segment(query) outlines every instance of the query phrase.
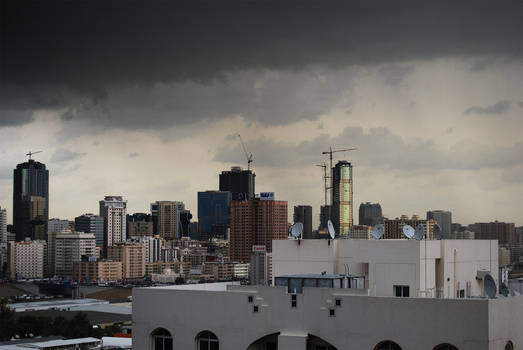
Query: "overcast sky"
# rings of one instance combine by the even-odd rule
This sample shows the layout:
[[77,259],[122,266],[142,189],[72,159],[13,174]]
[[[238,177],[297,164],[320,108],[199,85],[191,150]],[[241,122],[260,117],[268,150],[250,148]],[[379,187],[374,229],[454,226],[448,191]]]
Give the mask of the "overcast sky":
[[523,1],[509,1],[308,1],[38,1],[9,0],[2,2],[0,51],[0,206],[8,208],[11,221],[12,195],[12,171],[29,150],[44,150],[35,157],[50,169],[50,216],[71,219],[85,212],[97,212],[98,201],[105,195],[121,195],[128,199],[129,213],[149,211],[149,203],[158,200],[181,200],[196,215],[197,191],[218,189],[218,172],[246,163],[236,132],[241,134],[249,152],[253,152],[257,191],[275,191],[277,199],[288,200],[291,213],[293,205],[312,204],[315,226],[323,198],[321,169],[315,165],[328,160],[320,153],[330,148],[358,147],[357,151],[339,155],[354,165],[354,216],[361,201],[380,202],[386,217],[417,214],[423,217],[428,209],[451,209],[454,222],[467,223],[495,220],[523,223]]

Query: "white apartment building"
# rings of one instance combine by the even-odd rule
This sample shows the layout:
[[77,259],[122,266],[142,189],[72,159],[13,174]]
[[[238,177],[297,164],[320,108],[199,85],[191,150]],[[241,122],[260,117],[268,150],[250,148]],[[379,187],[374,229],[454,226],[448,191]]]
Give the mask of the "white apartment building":
[[161,239],[157,237],[143,236],[138,239],[138,243],[144,246],[145,250],[145,263],[152,263],[161,260],[162,243]]
[[364,240],[336,239],[332,240],[273,240],[272,262],[273,276],[313,273],[342,274],[350,274],[364,277],[365,287],[371,296],[395,296],[399,291],[408,292],[410,297],[467,297],[484,296],[483,276],[489,272],[498,283],[498,242],[494,240],[414,240],[400,239]]
[[8,241],[7,230],[7,213],[6,209],[2,209],[0,206],[0,245],[5,244],[6,245]]
[[55,275],[63,277],[72,277],[73,273],[73,262],[80,261],[82,256],[94,256],[98,257],[98,251],[96,244],[95,236],[92,234],[88,234],[80,232],[73,232],[69,230],[65,230],[56,235],[55,242]]
[[46,241],[25,241],[23,242],[9,242],[9,248],[8,248],[10,276],[13,279],[19,279],[23,278],[27,279],[36,278],[44,278],[44,265],[46,245]]
[[126,209],[127,201],[120,196],[105,196],[105,198],[99,202],[99,215],[104,217],[104,228],[105,248],[113,245],[116,243],[126,242]]

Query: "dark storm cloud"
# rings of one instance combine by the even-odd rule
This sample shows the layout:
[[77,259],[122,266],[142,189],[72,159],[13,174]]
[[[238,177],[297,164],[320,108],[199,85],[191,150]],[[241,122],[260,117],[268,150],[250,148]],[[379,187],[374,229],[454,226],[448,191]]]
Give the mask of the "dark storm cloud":
[[33,120],[33,114],[31,111],[27,110],[7,109],[3,109],[0,105],[0,127],[12,126],[16,126],[25,124]]
[[502,101],[499,101],[493,105],[487,106],[486,107],[474,106],[470,107],[464,111],[464,114],[471,115],[469,114],[490,115],[498,115],[502,114],[506,112],[510,109],[510,102],[505,100],[500,100]]
[[402,83],[405,77],[410,74],[414,72],[414,66],[410,65],[390,64],[392,65],[387,65],[381,68],[379,72],[383,77],[385,84],[390,86],[395,87]]
[[[356,65],[370,65],[407,60],[484,55],[497,55],[510,58],[521,55],[521,1],[506,1],[473,0],[467,1],[318,1],[310,0],[288,1],[128,1],[109,0],[77,1],[56,0],[41,1],[7,0],[2,3],[1,66],[0,107],[22,111],[40,108],[74,108],[84,99],[102,108],[111,91],[134,86],[149,87],[159,84],[191,82],[204,85],[216,81],[227,82],[228,73],[263,69],[296,72],[315,65],[335,69]],[[200,115],[180,115],[162,122],[174,124],[179,118],[201,119]],[[401,81],[403,75],[399,71],[385,80],[393,85]],[[109,113],[86,113],[83,117],[109,119]],[[76,119],[72,114],[64,114],[64,120]],[[135,116],[122,116],[133,124]]]
[[[406,140],[402,136],[392,133],[386,128],[373,128],[366,132],[361,128],[357,127],[346,127],[339,136],[331,137],[324,134],[310,140],[295,144],[277,142],[264,138],[257,139],[246,143],[247,149],[254,154],[254,166],[294,167],[311,166],[328,159],[320,153],[330,148],[347,148],[356,146],[358,150],[338,155],[338,159],[346,159],[360,165],[382,167],[407,171],[418,169],[470,169],[493,168],[509,168],[523,164],[523,143],[518,143],[510,147],[498,147],[486,146],[469,141],[463,141],[456,144],[447,149],[443,149],[432,140],[412,139]],[[244,160],[236,147],[222,147],[217,149],[214,161],[243,164]]]

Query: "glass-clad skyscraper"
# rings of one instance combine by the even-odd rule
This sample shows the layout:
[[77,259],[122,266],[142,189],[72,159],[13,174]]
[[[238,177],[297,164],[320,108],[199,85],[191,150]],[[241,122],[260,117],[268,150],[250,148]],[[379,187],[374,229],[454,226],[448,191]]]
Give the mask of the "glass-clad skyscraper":
[[337,234],[341,236],[350,234],[348,233],[353,224],[353,193],[352,170],[352,164],[346,161],[339,161],[333,169],[332,203],[332,213],[331,215],[334,228]]
[[206,191],[204,192],[198,192],[198,220],[200,233],[209,236],[212,232],[213,225],[230,225],[230,206],[232,195],[230,191]]
[[49,173],[44,164],[31,159],[18,165],[14,170],[13,177],[14,182],[13,187],[13,223],[17,241],[23,241],[26,237],[44,239],[47,232],[47,225],[49,209]]

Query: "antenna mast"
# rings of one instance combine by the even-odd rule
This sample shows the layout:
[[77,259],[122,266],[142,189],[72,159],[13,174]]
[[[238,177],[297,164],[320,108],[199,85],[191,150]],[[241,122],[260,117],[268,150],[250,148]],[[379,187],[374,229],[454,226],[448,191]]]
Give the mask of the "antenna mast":
[[[330,188],[334,187],[333,186],[333,153],[343,152],[354,151],[352,150],[357,150],[357,148],[349,148],[345,149],[333,150],[330,146],[328,151],[323,151],[322,154],[329,154],[330,162]],[[332,197],[331,200],[332,202]]]
[[329,205],[328,204],[328,201],[327,194],[330,187],[328,185],[327,180],[328,182],[327,170],[327,166],[325,162],[315,165],[322,168],[323,172],[324,188],[325,206]]
[[242,148],[245,154],[245,156],[247,160],[248,166],[248,170],[250,170],[250,165],[253,161],[253,155],[248,153],[242,139],[240,134],[238,132],[237,136],[239,137]]

